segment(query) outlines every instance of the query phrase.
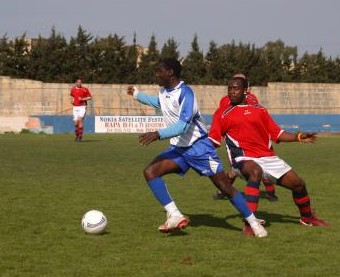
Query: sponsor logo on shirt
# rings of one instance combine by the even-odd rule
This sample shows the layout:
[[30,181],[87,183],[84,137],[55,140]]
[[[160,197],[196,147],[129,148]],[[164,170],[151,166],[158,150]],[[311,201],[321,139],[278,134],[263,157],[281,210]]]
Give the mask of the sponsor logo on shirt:
[[251,111],[247,109],[244,111],[244,115],[252,114],[251,113]]

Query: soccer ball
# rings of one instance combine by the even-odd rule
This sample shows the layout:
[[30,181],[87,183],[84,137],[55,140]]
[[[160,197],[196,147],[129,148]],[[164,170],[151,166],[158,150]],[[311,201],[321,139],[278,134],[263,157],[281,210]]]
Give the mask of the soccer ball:
[[86,233],[91,234],[98,234],[102,233],[105,229],[107,225],[107,219],[105,215],[100,211],[96,210],[91,210],[87,212],[86,212],[82,218],[81,223],[83,229]]

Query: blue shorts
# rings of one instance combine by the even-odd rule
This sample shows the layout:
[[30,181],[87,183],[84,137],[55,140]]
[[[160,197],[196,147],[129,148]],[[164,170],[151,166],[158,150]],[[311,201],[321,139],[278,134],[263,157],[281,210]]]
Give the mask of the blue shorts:
[[211,176],[222,171],[223,171],[223,166],[215,148],[212,143],[208,138],[203,138],[195,142],[192,146],[188,147],[177,147],[172,145],[160,154],[157,158],[169,159],[175,162],[180,168],[178,174],[183,175],[191,168],[195,170],[198,174],[206,176]]

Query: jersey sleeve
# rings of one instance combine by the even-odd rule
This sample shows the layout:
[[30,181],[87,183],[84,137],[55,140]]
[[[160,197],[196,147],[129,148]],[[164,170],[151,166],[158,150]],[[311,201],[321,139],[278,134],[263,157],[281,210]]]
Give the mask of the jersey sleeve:
[[284,130],[282,130],[272,118],[269,114],[267,110],[263,108],[263,112],[264,118],[268,132],[270,135],[272,140],[276,142],[278,142],[278,139],[281,134]]
[[221,108],[229,106],[230,102],[230,98],[227,96],[223,96],[225,97],[221,98],[219,105],[220,109]]
[[139,91],[133,96],[141,103],[145,105],[147,105],[156,108],[160,108],[160,106],[159,97],[155,95],[149,95]]
[[193,91],[189,88],[187,87],[182,90],[179,100],[180,106],[180,111],[179,120],[184,121],[182,122],[190,123],[192,120],[193,116],[194,104],[195,100]]
[[190,125],[190,124],[187,123],[180,120],[178,122],[173,124],[166,128],[160,129],[158,131],[160,138],[161,139],[165,139],[175,137],[180,135],[187,131]]
[[220,108],[216,110],[213,116],[211,125],[208,136],[209,138],[213,143],[215,147],[219,147],[221,145],[222,129],[221,121],[222,109]]
[[254,94],[250,92],[246,97],[246,100],[247,104],[251,105],[255,105],[259,104],[259,102],[255,94]]
[[86,96],[84,97],[92,97],[91,93],[90,93],[89,89],[86,88],[86,93],[85,94]]

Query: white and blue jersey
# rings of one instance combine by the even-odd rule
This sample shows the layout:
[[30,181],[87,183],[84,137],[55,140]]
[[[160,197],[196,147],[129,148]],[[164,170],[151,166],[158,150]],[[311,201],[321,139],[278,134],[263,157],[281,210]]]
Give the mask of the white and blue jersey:
[[139,92],[135,92],[134,97],[141,103],[161,109],[163,115],[166,128],[158,130],[161,139],[170,138],[170,147],[159,155],[159,157],[173,160],[181,169],[180,174],[185,174],[189,168],[193,168],[197,172],[202,175],[211,176],[224,169],[214,147],[210,140],[207,137],[207,131],[204,120],[199,111],[195,95],[190,87],[181,81],[176,87],[170,89],[162,88],[157,96],[152,96]]
[[[175,87],[170,89],[162,88],[160,91],[158,96],[150,96],[140,92],[135,96],[141,103],[152,106],[156,108],[160,108],[164,117],[164,121],[167,128],[159,130],[160,136],[161,139],[170,138],[170,144],[180,147],[187,147],[192,145],[197,140],[208,135],[204,120],[199,111],[195,95],[190,87],[183,82],[181,82]],[[176,134],[180,135],[174,136]]]

